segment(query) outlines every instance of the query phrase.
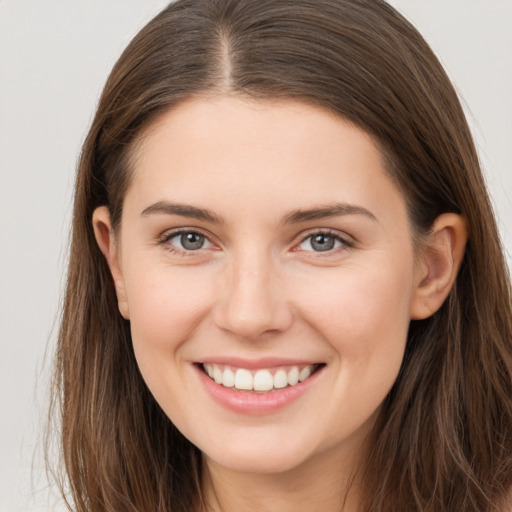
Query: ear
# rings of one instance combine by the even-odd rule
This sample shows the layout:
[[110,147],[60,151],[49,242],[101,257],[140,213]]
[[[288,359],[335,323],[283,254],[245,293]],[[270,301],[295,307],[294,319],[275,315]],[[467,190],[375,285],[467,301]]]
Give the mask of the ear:
[[424,319],[435,313],[441,306],[450,292],[454,283],[464,255],[468,234],[466,222],[462,216],[452,213],[448,213],[439,216],[434,223],[433,227],[426,241],[423,241],[415,271],[415,286],[411,303],[411,319]]
[[125,319],[129,319],[129,312],[124,280],[119,258],[119,249],[112,230],[110,214],[107,206],[102,206],[95,209],[93,213],[92,221],[95,237],[99,247],[105,258],[109,267],[115,286],[119,310],[121,314]]

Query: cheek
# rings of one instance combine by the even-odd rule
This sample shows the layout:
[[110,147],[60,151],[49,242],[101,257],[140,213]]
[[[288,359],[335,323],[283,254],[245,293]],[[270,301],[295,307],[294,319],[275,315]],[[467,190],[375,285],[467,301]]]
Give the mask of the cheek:
[[194,331],[207,313],[208,307],[211,302],[212,288],[210,281],[200,272],[188,272],[167,266],[156,270],[151,270],[151,266],[140,265],[140,270],[132,273],[127,283],[127,293],[129,304],[131,328],[134,347],[139,356],[143,356],[146,351],[149,355],[161,351],[177,350],[181,344],[192,336]]
[[321,333],[328,342],[345,358],[363,359],[394,352],[400,353],[404,346],[408,328],[412,283],[412,269],[410,265],[399,266],[395,265],[367,266],[338,269],[334,272],[326,273],[324,277],[317,276],[310,282],[305,282],[302,291],[295,290],[302,316]]
[[141,264],[131,275],[127,283],[127,294],[129,299],[131,332],[134,351],[138,366],[143,378],[155,399],[168,414],[172,411],[172,419],[178,424],[185,425],[189,409],[193,404],[183,398],[188,383],[187,374],[187,341],[194,337],[195,332],[202,323],[211,300],[211,288],[200,273],[181,272],[168,266],[153,271],[151,265],[145,267]]

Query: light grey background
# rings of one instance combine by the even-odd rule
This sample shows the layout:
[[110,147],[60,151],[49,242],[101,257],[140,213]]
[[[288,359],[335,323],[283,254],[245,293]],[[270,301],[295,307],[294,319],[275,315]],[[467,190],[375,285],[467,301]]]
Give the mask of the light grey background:
[[[42,433],[46,411],[51,356],[56,335],[59,297],[62,290],[75,163],[102,86],[113,63],[129,40],[167,1],[160,0],[0,0],[0,398],[0,512],[31,512],[64,510],[46,484],[41,449]],[[393,2],[423,33],[443,62],[464,100],[486,173],[508,253],[512,252],[512,73],[512,0],[397,0]]]

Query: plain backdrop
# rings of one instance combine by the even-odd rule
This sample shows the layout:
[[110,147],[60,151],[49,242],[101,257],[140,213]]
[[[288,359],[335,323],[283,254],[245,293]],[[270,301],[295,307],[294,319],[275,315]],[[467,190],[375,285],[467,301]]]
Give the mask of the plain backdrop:
[[[0,414],[0,512],[41,512],[64,510],[45,478],[41,445],[47,405],[51,357],[56,337],[59,301],[64,279],[75,163],[103,84],[112,65],[132,36],[167,2],[160,0],[0,0]],[[436,52],[460,91],[479,150],[508,254],[512,253],[512,43],[512,0],[396,0],[391,2],[417,26]]]

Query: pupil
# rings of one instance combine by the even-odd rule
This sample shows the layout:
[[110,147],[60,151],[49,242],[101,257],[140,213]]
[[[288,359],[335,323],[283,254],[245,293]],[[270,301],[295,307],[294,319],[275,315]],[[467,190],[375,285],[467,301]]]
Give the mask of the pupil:
[[312,238],[311,244],[313,248],[317,251],[326,251],[330,250],[334,247],[335,241],[333,237],[325,235],[317,235]]
[[184,248],[188,250],[198,250],[203,246],[204,242],[204,236],[194,233],[186,233],[181,235],[181,243]]

